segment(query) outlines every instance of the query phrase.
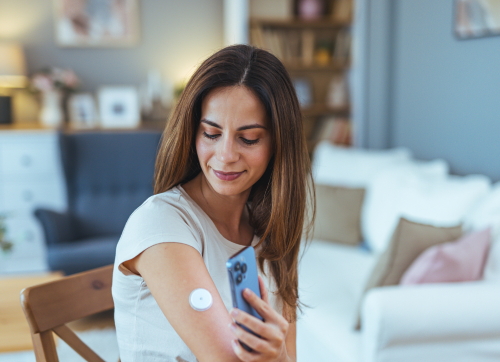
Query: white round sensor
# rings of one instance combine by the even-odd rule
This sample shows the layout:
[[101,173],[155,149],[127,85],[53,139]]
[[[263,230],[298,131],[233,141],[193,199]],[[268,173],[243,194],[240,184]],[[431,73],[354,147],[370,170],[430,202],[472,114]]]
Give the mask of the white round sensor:
[[204,311],[209,309],[211,307],[213,300],[211,295],[209,291],[205,289],[201,288],[199,288],[192,291],[189,297],[189,302],[191,306],[194,310],[200,311]]

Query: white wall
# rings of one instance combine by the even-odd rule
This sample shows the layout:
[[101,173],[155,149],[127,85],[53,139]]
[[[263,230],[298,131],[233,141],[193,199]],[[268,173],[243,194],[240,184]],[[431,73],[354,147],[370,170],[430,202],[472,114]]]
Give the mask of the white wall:
[[382,148],[400,146],[409,147],[416,157],[422,159],[444,158],[449,162],[453,173],[462,174],[481,173],[500,181],[500,167],[497,159],[500,152],[500,36],[459,41],[453,34],[454,0],[358,0],[365,3],[369,13],[366,30],[365,79],[366,94],[361,131],[364,146],[370,148]]
[[57,47],[55,43],[53,24],[53,0],[0,0],[0,39],[15,40],[24,44],[27,58],[28,70],[32,72],[48,66],[72,67],[83,81],[83,89],[92,91],[104,84],[129,84],[138,85],[146,79],[147,71],[152,68],[158,69],[175,83],[190,75],[197,65],[212,53],[223,46],[223,23],[222,0],[140,0],[141,38],[139,45],[133,48],[88,48],[70,49]]

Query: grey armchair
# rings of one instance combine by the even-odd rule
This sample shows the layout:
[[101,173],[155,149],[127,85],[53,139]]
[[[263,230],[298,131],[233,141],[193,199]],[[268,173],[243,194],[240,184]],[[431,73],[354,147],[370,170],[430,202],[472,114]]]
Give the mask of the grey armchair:
[[48,265],[51,270],[61,270],[68,275],[113,263],[115,255],[116,244],[130,214],[153,193],[154,164],[161,134],[157,131],[125,131],[123,132],[92,132],[60,134],[60,148],[66,184],[68,209],[64,214],[41,208],[35,210],[35,215],[40,222],[44,231],[48,254]]

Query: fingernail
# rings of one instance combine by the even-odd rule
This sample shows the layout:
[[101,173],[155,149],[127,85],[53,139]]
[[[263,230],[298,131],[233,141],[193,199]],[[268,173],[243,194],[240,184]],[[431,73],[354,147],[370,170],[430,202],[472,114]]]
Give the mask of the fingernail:
[[229,326],[229,328],[232,330],[230,331],[235,331],[236,329],[236,325],[234,323],[230,323]]
[[236,346],[237,348],[238,344],[236,340],[232,340],[232,344],[235,348]]
[[246,288],[244,291],[244,293],[246,296],[250,296],[251,294],[251,293],[250,289]]
[[236,317],[238,314],[238,310],[236,309],[232,309],[230,313],[233,317]]

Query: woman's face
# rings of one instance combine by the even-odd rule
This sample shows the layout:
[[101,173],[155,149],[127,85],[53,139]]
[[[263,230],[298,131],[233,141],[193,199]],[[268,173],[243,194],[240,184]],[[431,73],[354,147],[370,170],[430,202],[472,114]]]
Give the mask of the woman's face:
[[236,86],[213,90],[207,95],[202,104],[202,111],[200,123],[196,137],[196,150],[203,173],[213,189],[219,194],[229,196],[238,195],[249,189],[258,181],[265,171],[272,156],[271,133],[264,106],[253,92],[243,86]]

